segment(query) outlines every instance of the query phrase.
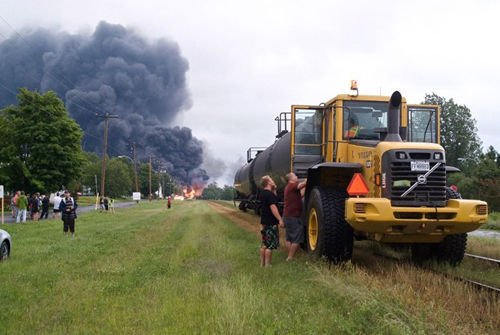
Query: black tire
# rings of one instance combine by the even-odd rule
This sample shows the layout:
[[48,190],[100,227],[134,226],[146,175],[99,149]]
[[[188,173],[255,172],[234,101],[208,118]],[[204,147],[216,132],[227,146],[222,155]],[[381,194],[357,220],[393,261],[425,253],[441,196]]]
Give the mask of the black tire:
[[352,258],[353,242],[353,232],[352,228],[345,220],[345,200],[348,196],[344,190],[334,189],[329,189],[316,187],[311,192],[307,210],[306,227],[306,246],[308,251],[317,257],[326,256],[329,261],[336,264],[348,261]]
[[10,248],[8,243],[6,240],[2,242],[0,246],[0,261],[7,260],[10,254]]
[[246,201],[242,200],[239,204],[239,210],[244,211],[242,212],[246,212],[247,208],[246,207]]
[[447,263],[452,266],[456,266],[460,264],[464,257],[465,252],[467,243],[467,236],[466,232],[461,234],[457,234],[451,235],[446,236],[444,240],[436,246],[436,255],[439,262]]
[[[411,246],[412,258],[418,265],[428,260],[433,259],[441,263],[446,263],[452,266],[456,266],[460,264],[464,257],[467,243],[467,236],[466,232],[461,234],[448,235],[439,244],[414,244]],[[447,199],[461,199],[461,194],[446,186],[446,193]]]
[[435,245],[427,243],[415,243],[410,245],[411,255],[412,260],[415,264],[421,265],[425,262],[430,260],[434,258],[435,255],[434,252]]
[[[439,262],[447,263],[452,266],[456,266],[460,264],[464,257],[465,252],[467,243],[467,236],[466,232],[461,234],[457,234],[451,235],[446,236],[444,240],[437,245],[435,251],[436,257]],[[446,186],[446,193],[447,199],[462,199],[461,195],[457,192]]]

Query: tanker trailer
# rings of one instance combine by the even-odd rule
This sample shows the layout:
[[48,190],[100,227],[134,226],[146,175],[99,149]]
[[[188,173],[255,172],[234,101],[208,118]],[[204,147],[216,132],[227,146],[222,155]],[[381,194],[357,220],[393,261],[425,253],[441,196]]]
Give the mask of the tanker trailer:
[[[282,200],[284,188],[286,185],[285,175],[289,172],[290,160],[290,133],[283,132],[278,135],[276,140],[272,145],[265,149],[250,148],[247,152],[247,163],[236,172],[234,186],[237,193],[237,201],[240,201],[239,208],[241,210],[251,209],[255,210],[256,214],[260,214],[260,204],[258,200],[260,188],[260,179],[266,175],[271,175],[277,186],[278,195]],[[251,152],[256,152],[255,158],[251,158]]]
[[234,185],[236,192],[235,201],[239,201],[239,210],[245,211],[248,209],[255,209],[255,196],[257,188],[251,177],[253,169],[254,161],[253,159],[249,159],[247,163],[239,169],[237,171],[235,176]]
[[446,186],[446,175],[454,169],[446,165],[445,149],[440,145],[440,127],[439,106],[427,105],[409,105],[397,90],[392,96],[359,95],[355,87],[356,94],[340,94],[327,102],[317,105],[292,105],[289,131],[255,158],[250,176],[256,191],[251,193],[254,199],[258,198],[260,177],[267,174],[273,177],[278,186],[278,195],[282,195],[286,174],[292,170],[301,178],[307,178],[304,205],[305,248],[316,257],[326,256],[333,263],[351,260],[354,240],[366,239],[388,244],[408,247],[415,261],[433,259],[455,265],[463,259],[467,240],[467,232],[474,230],[487,221],[488,206],[485,201],[461,199]]

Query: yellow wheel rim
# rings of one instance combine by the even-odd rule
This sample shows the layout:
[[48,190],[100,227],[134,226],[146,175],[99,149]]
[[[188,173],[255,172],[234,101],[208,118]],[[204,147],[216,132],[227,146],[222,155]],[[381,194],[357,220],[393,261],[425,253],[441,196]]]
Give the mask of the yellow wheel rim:
[[309,214],[307,230],[308,232],[308,238],[309,246],[312,251],[316,250],[317,246],[318,238],[318,221],[317,214],[314,208],[312,208]]

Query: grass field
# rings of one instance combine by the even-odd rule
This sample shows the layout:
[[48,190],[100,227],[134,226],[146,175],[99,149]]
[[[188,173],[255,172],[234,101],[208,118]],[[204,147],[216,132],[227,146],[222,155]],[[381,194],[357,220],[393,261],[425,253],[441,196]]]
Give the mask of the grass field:
[[484,224],[481,228],[483,229],[496,230],[500,231],[500,212],[493,212],[489,214],[488,223]]
[[1,227],[11,232],[14,242],[12,257],[0,265],[0,333],[11,334],[472,334],[494,334],[500,327],[498,300],[494,301],[457,282],[450,282],[431,273],[403,265],[389,271],[372,271],[350,264],[341,268],[331,268],[302,254],[296,262],[285,262],[283,250],[276,252],[272,268],[259,268],[257,235],[241,228],[216,212],[204,201],[176,202],[168,212],[162,203],[142,203],[136,207],[117,210],[116,214],[94,212],[78,216],[76,239],[63,235],[61,221],[49,221]]

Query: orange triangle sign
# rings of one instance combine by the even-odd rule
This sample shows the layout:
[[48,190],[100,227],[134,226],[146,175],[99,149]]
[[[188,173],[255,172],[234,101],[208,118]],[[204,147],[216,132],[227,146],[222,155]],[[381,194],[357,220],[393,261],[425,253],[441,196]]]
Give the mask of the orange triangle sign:
[[366,195],[369,193],[369,189],[367,184],[362,174],[360,173],[355,173],[352,178],[348,187],[347,186],[347,191],[350,196],[361,195]]

